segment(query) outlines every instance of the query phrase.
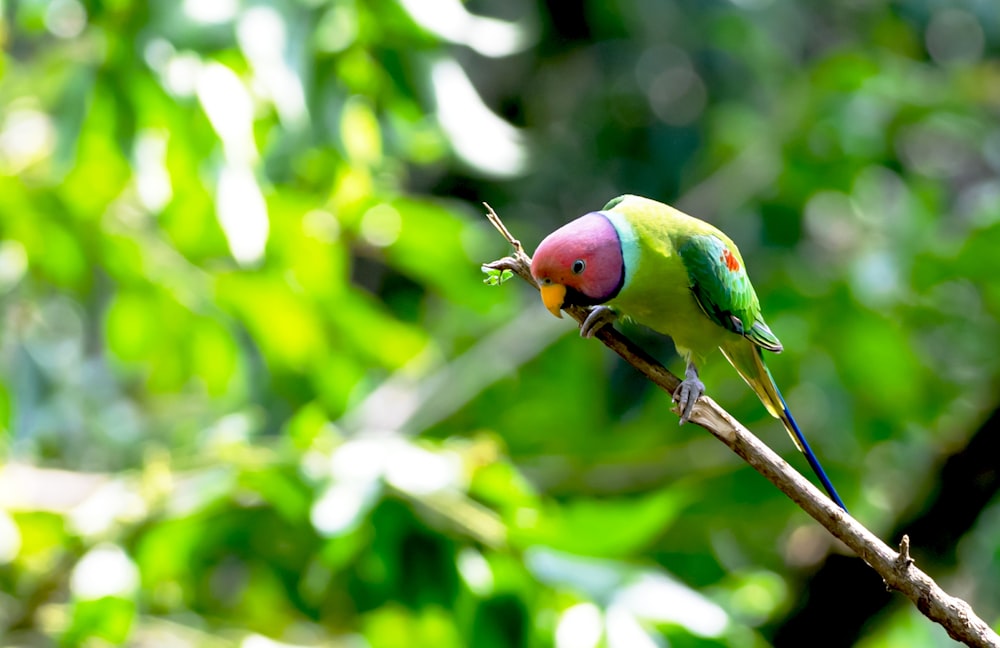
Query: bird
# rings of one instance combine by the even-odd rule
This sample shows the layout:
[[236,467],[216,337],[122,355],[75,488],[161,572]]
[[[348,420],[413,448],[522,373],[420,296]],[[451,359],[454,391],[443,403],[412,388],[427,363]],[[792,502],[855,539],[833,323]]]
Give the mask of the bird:
[[784,347],[762,317],[760,305],[738,248],[728,236],[714,226],[659,201],[634,195],[622,195],[611,200],[599,211],[590,212],[558,228],[541,241],[531,261],[531,273],[539,287],[543,303],[554,316],[562,318],[561,309],[571,305],[592,307],[580,327],[582,337],[592,337],[597,330],[622,316],[670,337],[685,363],[685,377],[674,393],[682,425],[689,420],[696,402],[706,390],[697,370],[718,348],[773,416],[779,419],[833,501],[846,513],[847,509],[790,412],[764,360],[764,351],[780,353]]

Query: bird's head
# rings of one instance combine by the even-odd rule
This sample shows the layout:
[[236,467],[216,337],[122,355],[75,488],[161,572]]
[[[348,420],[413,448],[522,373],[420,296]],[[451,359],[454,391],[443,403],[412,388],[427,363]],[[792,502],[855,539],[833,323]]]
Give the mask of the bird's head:
[[602,212],[591,212],[563,226],[547,236],[539,245],[532,260],[531,273],[539,285],[543,302],[549,311],[561,318],[560,308],[570,305],[592,305],[605,303],[616,296],[623,285],[625,273],[620,239],[616,229]]

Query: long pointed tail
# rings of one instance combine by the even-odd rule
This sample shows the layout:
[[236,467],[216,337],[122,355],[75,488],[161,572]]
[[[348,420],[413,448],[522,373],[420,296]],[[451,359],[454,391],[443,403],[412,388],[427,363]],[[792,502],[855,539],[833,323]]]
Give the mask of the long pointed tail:
[[829,479],[787,407],[781,394],[777,392],[783,409],[780,419],[799,448],[833,502],[847,513],[847,508]]
[[738,346],[722,347],[722,352],[741,376],[754,391],[771,414],[782,422],[796,446],[802,453],[833,502],[847,513],[847,509],[809,445],[788,408],[763,359],[761,349],[742,340]]

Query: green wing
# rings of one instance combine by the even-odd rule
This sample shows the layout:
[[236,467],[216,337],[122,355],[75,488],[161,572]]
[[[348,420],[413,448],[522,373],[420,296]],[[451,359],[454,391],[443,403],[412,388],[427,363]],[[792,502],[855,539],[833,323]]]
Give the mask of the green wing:
[[677,248],[687,270],[692,292],[705,315],[719,326],[747,338],[760,347],[775,352],[782,351],[782,345],[762,319],[758,299],[736,248],[711,233],[686,236],[684,240]]

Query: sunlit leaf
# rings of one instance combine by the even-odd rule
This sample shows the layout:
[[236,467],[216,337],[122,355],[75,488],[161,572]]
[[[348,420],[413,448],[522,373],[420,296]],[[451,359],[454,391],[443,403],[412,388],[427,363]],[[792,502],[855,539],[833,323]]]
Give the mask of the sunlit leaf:
[[359,291],[350,291],[343,296],[329,316],[337,331],[337,344],[350,347],[386,367],[400,367],[421,351],[427,342],[425,334],[418,329],[396,320],[371,298]]
[[256,492],[268,502],[291,522],[300,522],[307,518],[310,504],[310,493],[300,481],[287,472],[276,469],[246,470],[240,477],[240,481],[243,486]]
[[430,607],[416,614],[399,607],[386,607],[368,614],[364,622],[364,634],[372,648],[380,648],[439,647],[443,648],[456,647],[464,645],[451,617],[442,609]]
[[62,638],[68,645],[89,643],[95,640],[102,640],[112,644],[122,644],[128,636],[136,615],[136,607],[134,602],[123,598],[109,596],[100,599],[77,601],[73,604],[70,627]]
[[193,329],[190,343],[191,371],[204,382],[207,392],[214,396],[226,393],[235,378],[240,359],[239,350],[234,341],[232,333],[216,322],[207,318],[199,318],[198,323]]
[[353,162],[366,165],[377,164],[382,158],[382,145],[381,130],[376,117],[374,113],[364,100],[359,97],[354,97],[344,105],[341,120],[340,133],[347,155]]
[[127,361],[137,361],[148,357],[158,344],[160,319],[156,313],[156,299],[138,292],[120,292],[107,311],[106,332],[110,349],[121,359]]
[[56,514],[39,512],[24,512],[13,515],[18,526],[21,538],[21,547],[17,560],[23,563],[29,571],[46,571],[54,567],[57,561],[62,557],[67,539],[64,520]]
[[92,221],[103,214],[113,200],[120,195],[130,175],[130,169],[119,142],[114,136],[112,130],[115,126],[112,117],[114,110],[111,97],[101,92],[94,97],[95,104],[88,114],[88,122],[84,123],[79,139],[76,143],[76,162],[61,186],[61,191],[66,204],[72,206],[72,214],[86,221]]
[[617,556],[628,555],[639,550],[667,531],[689,501],[690,495],[684,490],[666,489],[642,496],[601,500],[586,499],[568,503],[557,508],[545,509],[534,515],[521,515],[520,522],[516,519],[514,532],[519,545],[543,544],[554,549],[590,556]]
[[233,274],[220,277],[217,287],[220,300],[234,308],[243,320],[266,356],[282,366],[301,369],[309,365],[311,360],[323,356],[327,346],[320,319],[314,308],[303,295],[295,293],[292,287],[280,280],[262,275],[242,275]]
[[326,433],[331,433],[332,424],[321,406],[314,402],[302,406],[287,423],[284,431],[296,447],[303,450],[308,449]]

